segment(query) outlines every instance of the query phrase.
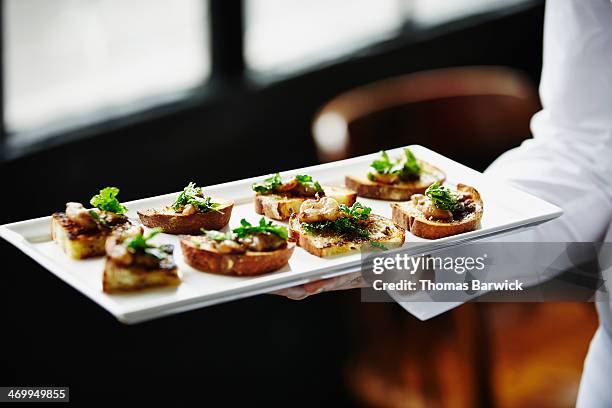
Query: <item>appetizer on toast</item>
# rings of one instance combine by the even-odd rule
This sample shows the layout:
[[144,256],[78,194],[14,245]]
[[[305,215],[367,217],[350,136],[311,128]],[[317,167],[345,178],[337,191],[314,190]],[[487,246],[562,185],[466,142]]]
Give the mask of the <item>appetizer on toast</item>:
[[472,187],[459,183],[454,191],[435,182],[426,190],[424,195],[420,194],[413,195],[409,202],[391,203],[393,220],[416,236],[429,239],[436,239],[471,231],[479,228],[483,212],[483,203],[480,195],[477,190]]
[[181,282],[176,265],[172,257],[173,245],[154,246],[148,241],[159,233],[162,229],[154,229],[144,236],[142,228],[138,226],[113,233],[107,240],[105,245],[106,255],[103,277],[103,292],[110,293],[136,291],[144,288],[166,286],[176,286]]
[[446,176],[440,169],[426,162],[417,159],[409,148],[404,149],[405,159],[391,160],[385,150],[381,151],[381,158],[373,161],[371,165],[371,170],[366,177],[348,175],[345,179],[346,186],[356,191],[358,196],[387,200],[407,200],[414,194],[421,194],[434,182],[444,183]]
[[256,192],[255,203],[255,212],[276,220],[286,221],[293,214],[298,212],[301,205],[306,199],[325,196],[332,197],[340,203],[350,206],[355,202],[357,194],[353,191],[344,187],[328,186],[324,186],[313,180],[311,176],[305,175],[296,175],[294,178],[287,181],[283,181],[279,173],[276,174],[260,183],[254,183],[252,189]]
[[268,222],[262,217],[257,225],[252,225],[244,219],[241,220],[241,226],[229,232],[212,231],[205,231],[204,235],[183,237],[180,242],[186,263],[198,270],[227,275],[249,276],[258,275],[277,270],[287,264],[294,250],[295,245],[287,242],[288,234],[286,227]]
[[233,201],[217,199],[209,196],[205,196],[203,188],[197,186],[192,181],[183,190],[172,205],[161,209],[148,209],[137,212],[142,224],[150,228],[161,228],[165,233],[174,234],[199,234],[202,229],[220,229],[228,224],[234,204]]
[[95,207],[87,210],[81,203],[71,202],[67,203],[65,212],[57,212],[52,215],[51,230],[52,238],[69,257],[79,259],[104,255],[105,242],[109,234],[114,230],[132,225],[125,215],[127,208],[122,205],[116,197],[120,190],[115,187],[106,187],[91,199],[89,203]]
[[317,200],[307,200],[302,204],[299,213],[292,214],[289,223],[289,229],[290,239],[309,252],[320,257],[324,257],[361,249],[364,245],[369,244],[384,249],[399,247],[403,244],[405,236],[404,230],[389,219],[371,213],[371,209],[356,202],[351,207],[339,203],[331,197],[324,197]]

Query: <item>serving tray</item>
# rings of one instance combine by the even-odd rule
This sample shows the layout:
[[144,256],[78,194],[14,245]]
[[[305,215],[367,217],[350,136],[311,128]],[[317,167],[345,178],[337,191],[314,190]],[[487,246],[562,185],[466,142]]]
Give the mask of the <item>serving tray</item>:
[[[150,289],[128,294],[105,294],[102,290],[103,259],[72,260],[67,257],[50,238],[51,216],[0,226],[0,235],[61,279],[100,305],[122,322],[132,324],[210,305],[265,293],[320,279],[358,271],[360,267],[360,253],[356,252],[325,259],[314,256],[297,247],[288,265],[279,271],[256,277],[242,277],[222,276],[198,271],[185,264],[176,235],[160,234],[153,239],[157,243],[175,244],[174,256],[183,279],[182,284],[175,288]],[[528,228],[560,216],[563,212],[560,208],[540,199],[498,182],[480,173],[421,146],[410,146],[415,155],[445,171],[448,184],[464,183],[475,187],[481,194],[484,204],[484,212],[481,229],[455,236],[434,240],[425,240],[406,233],[405,248],[418,243],[419,253],[483,239],[518,229]],[[252,183],[268,176],[263,176],[206,187],[207,194],[232,200],[236,202],[230,222],[230,228],[235,228],[243,217],[254,224],[261,216],[254,212]],[[346,160],[282,172],[283,177],[299,174],[308,174],[323,184],[342,185],[346,174],[360,175],[366,172],[372,160],[380,156],[376,153]],[[174,201],[179,193],[174,193],[123,203],[129,208],[128,217],[138,221],[136,210],[163,207]],[[389,201],[358,198],[359,201],[372,208],[373,213],[391,217]],[[402,156],[402,147],[388,151],[391,157]],[[60,209],[48,209],[50,213]]]

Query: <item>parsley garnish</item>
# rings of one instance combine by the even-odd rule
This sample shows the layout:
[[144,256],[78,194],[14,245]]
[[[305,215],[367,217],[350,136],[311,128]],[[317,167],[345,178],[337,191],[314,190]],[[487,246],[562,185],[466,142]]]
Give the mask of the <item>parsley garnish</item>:
[[369,243],[374,247],[387,251],[389,249],[386,246],[381,243],[377,241],[370,241]]
[[244,238],[250,235],[261,233],[270,233],[278,236],[284,240],[288,240],[288,231],[283,225],[276,225],[271,222],[267,222],[263,216],[259,222],[259,224],[254,226],[245,219],[240,220],[241,226],[236,228],[231,231],[226,233],[219,231],[202,229],[202,231],[206,236],[208,238],[215,241],[219,241],[230,240],[234,241],[239,238]]
[[[394,174],[398,174],[401,180],[408,180],[420,175],[422,170],[416,158],[409,148],[404,148],[405,160],[402,164],[402,159],[397,159],[392,161],[386,151],[381,151],[381,158],[373,161],[370,166],[378,173],[383,175]],[[368,173],[368,179],[375,181],[376,179],[375,175],[371,173]]]
[[108,225],[105,220],[102,219],[97,212],[93,210],[89,210],[88,212],[91,217],[98,223],[103,226],[108,227]]
[[260,183],[255,183],[251,186],[253,190],[258,193],[269,193],[282,184],[282,180],[279,172],[275,174],[275,175],[271,177],[266,179]]
[[230,232],[224,233],[219,231],[213,230],[206,230],[202,229],[202,232],[204,232],[207,238],[211,239],[215,241],[234,240],[234,235]]
[[[265,194],[271,193],[284,183],[280,175],[280,173],[276,173],[275,175],[271,177],[266,179],[262,182],[253,184],[252,188],[255,192]],[[313,180],[311,176],[307,175],[296,175],[295,178],[299,184],[312,188],[315,192],[319,193],[323,193],[323,189],[319,182]]]
[[370,235],[369,231],[361,225],[358,219],[347,217],[343,217],[332,221],[327,220],[311,223],[303,223],[302,226],[308,232],[315,234],[329,232],[333,232],[342,236],[355,236],[365,238],[369,237]]
[[128,238],[125,242],[125,244],[130,251],[134,253],[140,251],[152,256],[160,260],[166,258],[166,253],[159,248],[155,246],[148,243],[149,240],[158,234],[162,232],[162,228],[154,228],[146,235],[138,234],[132,237]]
[[363,206],[361,203],[356,202],[351,207],[341,204],[339,207],[342,212],[346,213],[350,217],[340,217],[333,221],[328,220],[311,223],[303,223],[302,226],[306,231],[314,234],[328,232],[330,231],[343,236],[356,236],[366,238],[370,236],[369,232],[363,225],[362,221],[366,220],[371,212],[371,208]]
[[91,205],[103,211],[112,212],[118,214],[123,214],[127,212],[127,208],[120,203],[116,197],[120,190],[115,187],[107,187],[99,191],[98,195],[93,196],[90,201]]
[[366,220],[371,212],[371,208],[363,206],[360,202],[356,202],[350,207],[343,204],[339,204],[339,209],[343,212],[347,214],[351,217],[361,220]]
[[458,199],[454,193],[449,189],[440,185],[437,181],[430,185],[425,192],[425,195],[428,196],[436,207],[443,210],[447,210],[451,211],[455,210],[458,204]]
[[308,175],[296,175],[295,178],[300,184],[303,184],[312,183],[313,181],[312,177]]
[[382,150],[381,153],[382,158],[372,161],[371,166],[377,173],[382,174],[391,174],[400,170],[394,168],[399,164],[399,160],[391,161],[386,151]]
[[314,181],[311,176],[307,175],[296,175],[295,178],[300,184],[305,185],[309,187],[312,187],[317,193],[321,193],[323,192],[323,188],[321,186],[318,181]]
[[197,187],[194,182],[190,182],[179,195],[171,207],[174,211],[179,212],[187,205],[190,204],[194,206],[200,212],[216,211],[220,204],[212,202],[211,197],[206,197],[202,187]]
[[260,233],[271,233],[276,235],[280,237],[281,239],[286,240],[288,239],[288,231],[284,226],[280,225],[276,225],[271,222],[266,222],[265,218],[263,217],[259,220],[259,224],[254,226],[247,221],[245,218],[240,221],[241,226],[232,230],[233,234],[238,238],[243,238],[249,235]]
[[240,220],[241,226],[234,229],[230,232],[225,233],[218,231],[201,229],[208,238],[217,241],[230,240],[234,240],[237,238],[244,238],[250,235],[261,233],[271,233],[276,235],[285,240],[288,240],[288,231],[284,226],[276,225],[271,222],[267,222],[263,216],[259,222],[259,224],[254,226],[245,219]]
[[422,170],[416,158],[409,148],[404,149],[406,159],[400,172],[400,178],[405,180],[406,179],[410,179],[420,175]]

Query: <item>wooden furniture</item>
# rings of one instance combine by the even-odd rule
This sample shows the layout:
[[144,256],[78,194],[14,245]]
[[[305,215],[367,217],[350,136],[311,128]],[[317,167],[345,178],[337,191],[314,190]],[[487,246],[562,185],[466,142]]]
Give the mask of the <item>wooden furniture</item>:
[[535,87],[519,73],[502,67],[467,67],[443,69],[410,74],[380,81],[345,92],[325,104],[317,114],[313,122],[313,136],[319,158],[324,162],[370,153],[383,148],[389,148],[410,144],[421,144],[470,166],[481,169],[503,152],[517,145],[529,136],[529,122],[531,117],[540,107]]
[[[348,91],[331,100],[320,109],[313,122],[313,137],[319,159],[324,162],[342,159],[409,144],[420,144],[481,171],[501,153],[518,145],[529,136],[529,120],[540,107],[535,87],[519,73],[502,67],[462,67],[420,72],[383,80]],[[348,374],[350,381],[363,399],[376,406],[492,406],[489,328],[486,312],[487,304],[470,303],[426,322],[419,321],[394,304],[368,304],[362,303],[355,314],[358,329],[355,335],[361,343]],[[412,390],[406,394],[391,395],[379,384],[384,378],[393,378]],[[368,373],[377,372],[382,378],[369,377]],[[405,361],[410,361],[410,367],[406,368]]]

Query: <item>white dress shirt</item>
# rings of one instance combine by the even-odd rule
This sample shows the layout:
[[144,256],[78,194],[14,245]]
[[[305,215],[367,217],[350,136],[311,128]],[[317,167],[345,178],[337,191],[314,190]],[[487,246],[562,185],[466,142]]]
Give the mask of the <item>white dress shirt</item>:
[[[533,138],[498,158],[486,171],[489,176],[501,182],[507,182],[518,188],[557,205],[565,211],[561,217],[531,230],[499,239],[513,241],[579,242],[594,242],[603,240],[612,220],[612,2],[608,0],[548,0],[546,4],[543,66],[540,93],[543,109],[534,116],[531,123]],[[457,302],[399,302],[407,311],[424,320],[458,306]],[[607,327],[612,334],[612,314],[607,303],[606,310],[599,313],[608,317]]]
[[[564,215],[532,230],[499,239],[508,241],[581,242],[612,241],[612,0],[548,0],[546,4],[543,67],[540,91],[543,109],[534,116],[531,123],[533,138],[498,158],[489,168],[486,173],[500,182],[505,182],[557,205],[564,210]],[[599,292],[597,306],[601,325],[591,343],[585,364],[576,406],[580,408],[612,407],[612,306],[609,295]],[[461,303],[425,303],[399,302],[404,308],[421,319],[427,319],[453,308]],[[612,289],[612,266],[603,272],[608,294]],[[610,265],[611,252],[608,248],[600,253],[600,265]]]

